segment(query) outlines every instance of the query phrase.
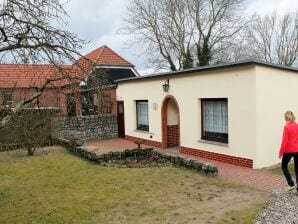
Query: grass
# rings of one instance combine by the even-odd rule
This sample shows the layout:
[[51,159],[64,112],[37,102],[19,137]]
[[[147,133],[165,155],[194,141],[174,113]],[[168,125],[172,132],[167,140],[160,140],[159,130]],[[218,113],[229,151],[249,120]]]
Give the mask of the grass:
[[255,220],[260,211],[264,208],[265,203],[261,203],[259,204],[254,204],[256,205],[252,208],[248,209],[234,210],[226,213],[225,218],[221,219],[218,224],[250,224],[255,223]]
[[[279,174],[283,174],[281,167],[281,165],[279,164],[277,165],[272,166],[264,169],[267,170],[268,170],[274,173]],[[294,167],[294,163],[292,161],[289,165],[289,171],[290,171],[292,175],[295,175]]]
[[[80,223],[84,224],[103,223],[243,223],[232,221],[242,219],[253,219],[259,204],[265,202],[261,192],[248,188],[225,182],[216,178],[210,178],[185,169],[181,169],[173,167],[157,168],[127,169],[102,167],[72,155],[62,149],[41,151],[37,156],[29,158],[21,152],[5,152],[0,154],[0,223],[28,223],[37,224],[47,223],[52,224]],[[249,210],[253,213],[243,212]]]

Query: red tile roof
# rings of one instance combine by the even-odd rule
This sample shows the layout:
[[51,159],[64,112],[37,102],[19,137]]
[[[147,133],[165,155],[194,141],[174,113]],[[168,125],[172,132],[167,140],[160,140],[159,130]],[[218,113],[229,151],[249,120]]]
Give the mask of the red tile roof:
[[[12,88],[16,87],[20,88],[24,88],[40,86],[48,79],[52,78],[57,77],[58,73],[58,68],[52,65],[32,64],[0,64],[0,88]],[[94,64],[104,66],[102,65],[111,66],[120,66],[131,67],[139,77],[138,72],[134,69],[134,65],[129,62],[123,58],[111,49],[105,45],[89,53],[85,56],[80,59],[73,65],[62,65],[61,68],[70,75],[74,77],[79,77],[82,79],[86,77],[90,72]],[[62,86],[66,85],[70,83],[70,81],[66,79],[63,80],[52,82],[52,85],[57,86]]]
[[122,57],[114,51],[107,46],[105,45],[101,47],[94,50],[86,55],[85,54],[85,58],[91,61],[95,64],[100,65],[119,66],[123,66],[134,67],[134,65],[129,62]]
[[[58,68],[51,65],[45,65],[23,64],[0,64],[0,88],[15,88],[13,87],[22,88],[35,87],[40,86],[47,80],[51,78],[58,78],[58,72],[60,76],[62,75],[58,71]],[[67,84],[67,80],[63,79],[65,80],[61,80],[53,82],[52,85],[57,86],[62,86]],[[70,73],[72,66],[70,65],[62,65],[61,68],[66,72]]]

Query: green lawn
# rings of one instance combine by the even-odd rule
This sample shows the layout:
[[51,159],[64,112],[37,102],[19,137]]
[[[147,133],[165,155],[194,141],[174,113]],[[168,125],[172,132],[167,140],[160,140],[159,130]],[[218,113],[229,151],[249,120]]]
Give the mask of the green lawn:
[[35,224],[50,223],[56,224],[63,223],[147,223],[251,223],[256,210],[265,202],[261,192],[248,188],[227,183],[215,178],[210,178],[188,170],[172,167],[156,168],[127,169],[102,167],[77,157],[61,149],[52,148],[42,151],[36,156],[29,158],[25,156],[23,152],[8,152],[0,153],[0,224],[25,223]]

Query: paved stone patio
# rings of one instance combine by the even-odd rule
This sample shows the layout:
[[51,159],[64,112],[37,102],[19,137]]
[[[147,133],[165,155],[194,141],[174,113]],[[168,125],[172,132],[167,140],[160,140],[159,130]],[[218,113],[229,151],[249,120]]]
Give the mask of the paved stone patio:
[[[130,141],[124,140],[126,139],[116,138],[118,139],[103,140],[97,141],[93,141],[87,142],[83,145],[91,149],[98,151],[100,151],[103,153],[112,152],[110,151],[116,152],[120,152],[125,150],[126,149],[133,149],[137,147],[138,146],[134,143]],[[150,146],[142,145],[142,147],[148,147],[153,148]]]
[[[258,170],[237,166],[221,162],[198,158],[204,161],[208,161],[218,166],[219,174],[218,172],[218,177],[232,182],[246,185],[252,187],[256,188],[265,192],[270,192],[276,189],[286,186],[286,181],[282,175],[274,174],[268,171],[262,170]],[[136,148],[136,144],[132,142],[128,141],[124,139],[113,139],[109,140],[94,141],[85,143],[88,148],[105,153],[113,151],[123,151],[126,149],[131,149]],[[179,154],[178,150],[172,150],[168,149],[164,150],[158,148],[154,148],[155,150],[172,154]],[[192,158],[192,156],[184,155],[183,156],[188,158]],[[146,147],[146,145],[142,145],[142,147]]]

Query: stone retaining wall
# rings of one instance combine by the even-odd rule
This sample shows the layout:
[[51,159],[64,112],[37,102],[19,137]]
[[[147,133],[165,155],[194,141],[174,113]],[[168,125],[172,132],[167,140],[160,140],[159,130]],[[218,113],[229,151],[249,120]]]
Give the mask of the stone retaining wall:
[[95,140],[117,138],[118,136],[118,129],[117,116],[113,115],[92,115],[94,116],[74,117],[58,117],[52,119],[52,137],[55,138],[75,139],[86,140]]
[[[55,139],[56,143],[65,147],[70,151],[78,155],[87,159],[95,162],[100,163],[106,162],[114,158],[117,159],[125,156],[129,151],[117,152],[112,152],[103,154],[99,151],[93,150],[83,146],[78,146],[73,142],[66,139]],[[175,165],[176,165],[199,172],[212,176],[217,176],[218,172],[218,167],[211,163],[204,161],[193,159],[189,159],[179,155],[174,155],[158,152],[157,151],[158,156],[170,162]]]

